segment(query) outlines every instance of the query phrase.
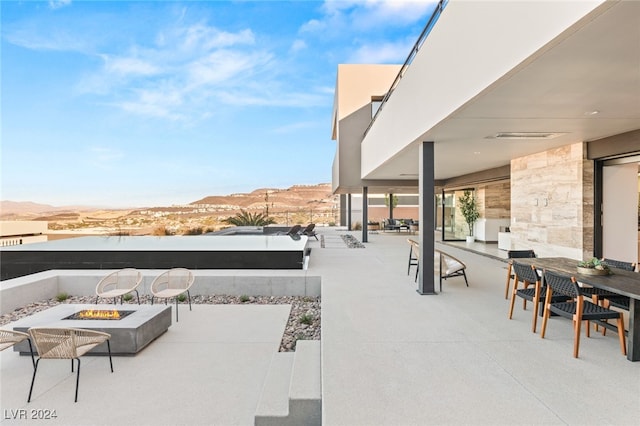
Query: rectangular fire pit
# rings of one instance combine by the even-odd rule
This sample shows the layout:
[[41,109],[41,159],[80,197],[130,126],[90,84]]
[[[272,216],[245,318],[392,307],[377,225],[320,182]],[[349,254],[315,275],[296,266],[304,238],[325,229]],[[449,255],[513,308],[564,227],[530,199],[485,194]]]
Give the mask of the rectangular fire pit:
[[[50,327],[81,328],[101,331],[111,334],[110,344],[113,355],[133,355],[140,351],[168,329],[171,324],[171,306],[163,305],[118,305],[62,304],[14,322],[13,330],[26,332],[31,327]],[[108,312],[105,319],[73,319],[83,311],[94,311]],[[29,347],[26,341],[14,346],[14,351],[18,351],[23,355],[29,354]],[[107,354],[107,348],[105,343],[91,350],[90,354]],[[115,309],[120,311],[120,319],[113,319],[111,312]],[[122,313],[130,311],[127,315]]]

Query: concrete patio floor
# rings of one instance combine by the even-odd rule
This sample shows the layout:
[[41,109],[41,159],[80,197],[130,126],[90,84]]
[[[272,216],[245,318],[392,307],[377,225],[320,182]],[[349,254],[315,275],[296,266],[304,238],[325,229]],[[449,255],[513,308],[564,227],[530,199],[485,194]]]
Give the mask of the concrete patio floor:
[[[531,310],[523,311],[518,302],[512,321],[507,319],[508,303],[504,298],[505,264],[498,252],[481,255],[449,245],[436,246],[466,262],[470,288],[460,277],[444,281],[442,294],[430,296],[418,295],[412,274],[407,276],[408,234],[394,232],[371,234],[365,249],[350,249],[340,242],[341,229],[319,228],[325,245],[312,239],[308,275],[322,275],[322,369],[323,423],[327,425],[533,424],[636,425],[640,418],[640,363],[631,363],[621,354],[614,332],[581,339],[580,358],[572,358],[573,338],[570,321],[552,317],[544,340],[530,331]],[[253,416],[272,355],[277,351],[289,310],[289,306],[266,306],[194,305],[192,312],[181,308],[180,322],[136,356],[114,358],[114,374],[110,374],[106,357],[83,357],[78,404],[73,402],[74,378],[66,361],[42,360],[31,404],[26,403],[32,369],[30,359],[7,350],[0,353],[2,425],[43,422],[7,419],[16,409],[55,409],[58,417],[48,424],[154,424],[253,425]],[[361,232],[350,232],[360,240]]]

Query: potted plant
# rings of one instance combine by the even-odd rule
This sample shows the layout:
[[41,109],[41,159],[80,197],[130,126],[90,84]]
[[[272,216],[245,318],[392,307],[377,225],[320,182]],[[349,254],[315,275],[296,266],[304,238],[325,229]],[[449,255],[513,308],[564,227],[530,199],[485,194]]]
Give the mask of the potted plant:
[[473,195],[471,190],[465,190],[462,197],[460,199],[460,206],[461,212],[468,226],[469,230],[469,234],[466,238],[467,242],[471,242],[475,241],[475,236],[474,238],[473,231],[474,225],[480,215],[475,197]]
[[594,257],[591,260],[579,262],[577,266],[577,272],[579,273],[591,275],[607,275],[611,274],[610,268],[603,262],[599,259]]

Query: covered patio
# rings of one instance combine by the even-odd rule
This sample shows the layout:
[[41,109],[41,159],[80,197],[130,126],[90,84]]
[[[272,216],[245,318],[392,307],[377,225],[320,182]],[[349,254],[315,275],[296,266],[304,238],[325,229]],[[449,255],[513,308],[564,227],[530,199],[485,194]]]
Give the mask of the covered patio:
[[[635,424],[640,415],[640,365],[621,356],[614,332],[583,339],[579,359],[572,358],[573,335],[570,321],[553,317],[544,340],[530,331],[530,311],[523,312],[518,304],[512,320],[507,319],[508,301],[504,299],[505,263],[502,253],[489,246],[485,253],[435,242],[435,246],[466,262],[469,288],[461,277],[444,281],[442,294],[419,296],[413,274],[407,275],[408,246],[406,235],[394,233],[370,234],[366,248],[351,248],[339,243],[346,230],[335,228],[320,229],[321,242],[314,242],[307,274],[322,276],[322,423],[328,425],[501,424]],[[287,306],[218,306],[196,305],[163,335],[135,357],[114,358],[114,373],[110,374],[106,358],[86,357],[81,380],[79,402],[73,403],[74,381],[67,364],[43,363],[32,403],[26,403],[32,369],[30,358],[7,351],[0,352],[3,424],[24,424],[24,420],[7,418],[18,410],[55,409],[58,415],[49,424],[189,424],[252,425],[262,387],[280,340],[288,312]],[[598,409],[590,409],[585,398],[598,398]]]

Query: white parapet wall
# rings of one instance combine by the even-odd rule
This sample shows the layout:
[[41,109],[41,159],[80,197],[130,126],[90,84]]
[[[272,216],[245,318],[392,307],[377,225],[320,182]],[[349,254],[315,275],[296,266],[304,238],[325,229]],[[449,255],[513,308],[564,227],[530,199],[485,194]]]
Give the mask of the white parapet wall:
[[[319,297],[321,293],[321,276],[309,275],[303,270],[193,270],[195,280],[190,292],[194,295],[300,296]],[[97,283],[113,270],[52,270],[0,282],[0,314],[4,315],[30,303],[53,298],[60,292],[75,296],[94,296]],[[140,295],[150,294],[149,289],[151,282],[164,270],[141,270],[144,279],[138,289]]]

